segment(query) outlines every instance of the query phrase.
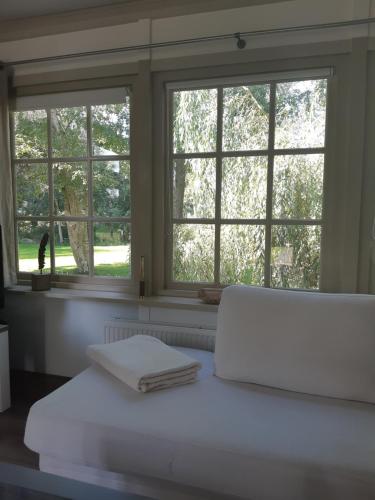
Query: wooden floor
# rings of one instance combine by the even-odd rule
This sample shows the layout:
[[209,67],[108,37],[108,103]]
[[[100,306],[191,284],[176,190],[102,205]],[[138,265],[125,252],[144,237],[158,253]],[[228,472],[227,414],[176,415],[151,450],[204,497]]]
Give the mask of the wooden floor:
[[38,455],[27,449],[23,443],[24,433],[27,416],[30,408],[33,403],[42,398],[68,381],[68,378],[56,376],[17,371],[11,371],[11,391],[12,405],[10,409],[0,414],[0,462],[7,462],[34,468],[38,468]]

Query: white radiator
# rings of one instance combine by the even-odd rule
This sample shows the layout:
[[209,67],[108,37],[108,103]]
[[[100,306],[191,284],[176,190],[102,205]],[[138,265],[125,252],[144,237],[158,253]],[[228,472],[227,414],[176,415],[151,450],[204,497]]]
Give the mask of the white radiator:
[[167,344],[175,346],[195,348],[210,351],[214,351],[215,341],[215,330],[206,329],[181,326],[176,326],[159,323],[153,323],[134,321],[112,321],[105,324],[104,333],[104,342],[109,343],[120,340],[125,339],[138,334],[149,335],[158,338]]

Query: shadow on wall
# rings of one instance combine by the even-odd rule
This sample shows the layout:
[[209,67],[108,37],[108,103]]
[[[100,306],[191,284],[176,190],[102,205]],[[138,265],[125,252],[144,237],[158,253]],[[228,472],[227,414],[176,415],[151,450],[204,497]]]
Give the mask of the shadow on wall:
[[9,324],[9,338],[10,364],[11,368],[45,373],[46,364],[45,351],[45,301],[42,296],[32,295],[26,297],[20,294],[8,293],[5,300],[5,308],[2,312],[2,318]]
[[104,323],[118,317],[126,319],[138,319],[138,306],[78,299],[68,300],[53,298],[48,298],[43,295],[14,293],[7,293],[6,306],[1,316],[9,323],[10,357],[11,368],[63,376],[72,377],[88,367],[89,363],[85,354],[88,344],[104,343]]

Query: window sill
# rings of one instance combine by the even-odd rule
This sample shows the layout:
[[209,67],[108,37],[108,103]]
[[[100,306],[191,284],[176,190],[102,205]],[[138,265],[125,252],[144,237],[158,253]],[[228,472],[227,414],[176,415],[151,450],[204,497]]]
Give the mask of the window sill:
[[71,289],[51,288],[51,290],[42,292],[32,291],[30,286],[16,285],[11,287],[7,288],[7,293],[12,294],[39,297],[44,297],[49,299],[72,300],[83,300],[105,302],[111,302],[127,304],[132,304],[147,307],[157,307],[217,312],[218,306],[203,303],[200,299],[187,297],[173,296],[153,296],[142,299],[135,295],[126,293],[101,291]]

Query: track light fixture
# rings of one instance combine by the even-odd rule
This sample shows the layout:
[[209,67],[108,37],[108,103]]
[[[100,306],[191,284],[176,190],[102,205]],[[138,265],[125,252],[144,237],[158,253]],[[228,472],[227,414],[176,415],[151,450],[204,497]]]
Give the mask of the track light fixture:
[[241,38],[241,34],[238,32],[239,33],[235,33],[234,36],[237,40],[237,45],[238,49],[244,49],[246,46],[246,42],[245,40]]

